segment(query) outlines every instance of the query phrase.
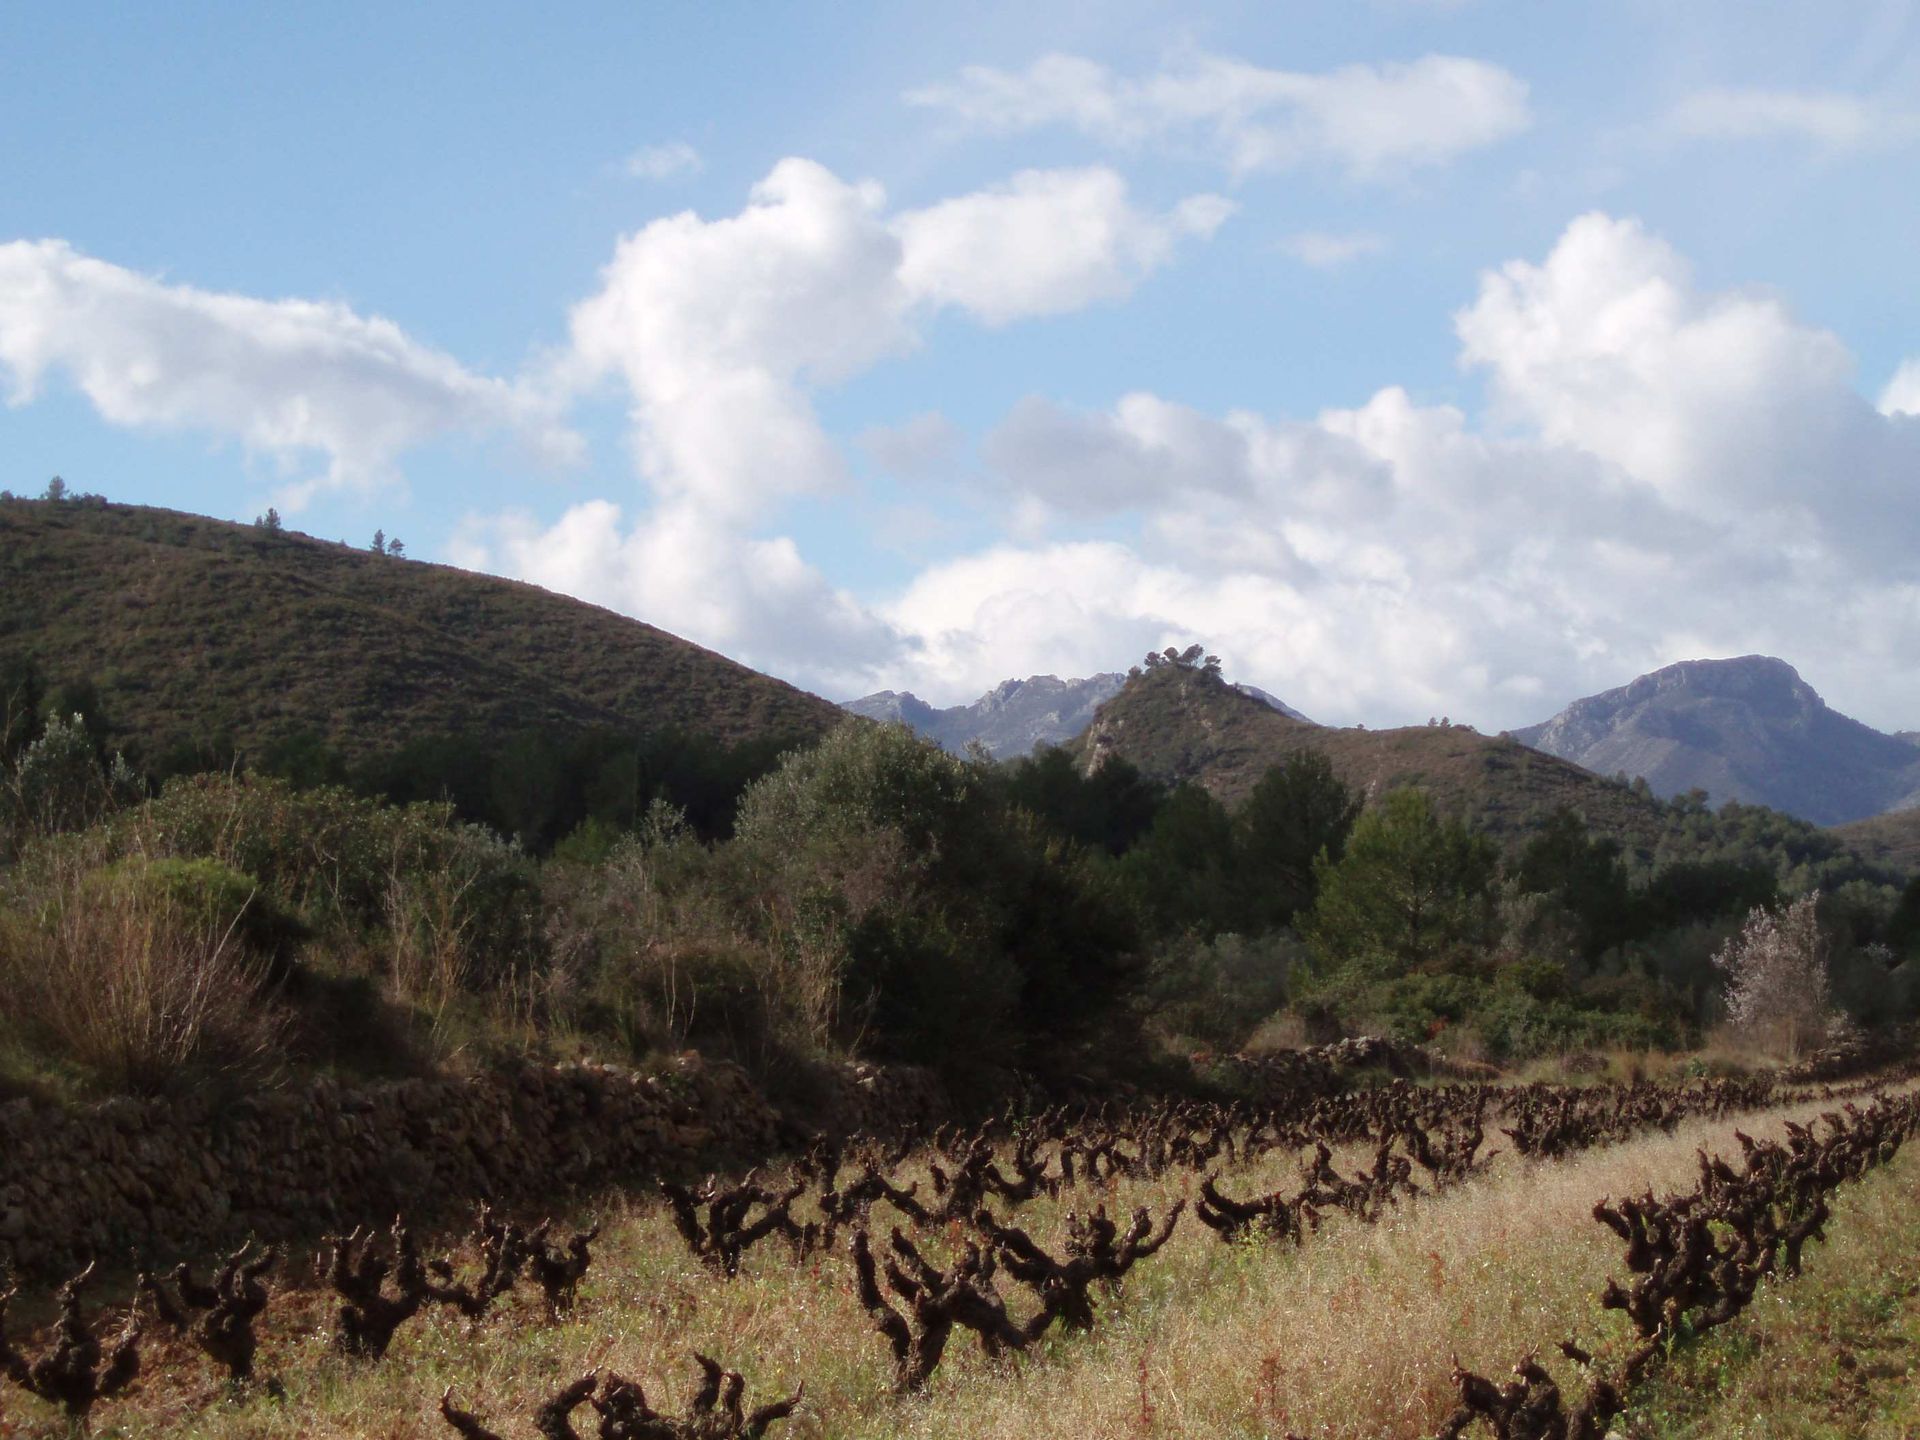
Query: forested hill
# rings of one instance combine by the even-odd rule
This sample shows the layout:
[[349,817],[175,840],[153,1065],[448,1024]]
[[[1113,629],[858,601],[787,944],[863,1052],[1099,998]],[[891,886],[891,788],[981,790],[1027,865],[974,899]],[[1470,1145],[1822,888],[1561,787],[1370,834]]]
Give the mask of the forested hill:
[[15,675],[31,669],[47,697],[83,696],[105,721],[108,741],[145,760],[184,748],[246,756],[298,735],[312,736],[347,758],[392,751],[417,735],[458,733],[481,740],[532,731],[553,734],[612,728],[627,733],[681,732],[728,744],[817,737],[842,718],[831,703],[636,620],[535,587],[266,528],[88,499],[0,502],[0,669]]
[[1382,730],[1320,726],[1294,719],[1238,691],[1214,673],[1169,661],[1137,675],[1100,709],[1091,726],[1068,748],[1086,764],[1109,754],[1123,758],[1157,781],[1200,783],[1231,808],[1249,793],[1266,769],[1300,748],[1324,752],[1343,782],[1373,799],[1402,784],[1425,788],[1444,809],[1467,816],[1494,836],[1517,836],[1562,807],[1579,811],[1593,828],[1643,850],[1657,844],[1665,823],[1661,807],[1651,796],[1506,739],[1482,735],[1466,726],[1438,725]]

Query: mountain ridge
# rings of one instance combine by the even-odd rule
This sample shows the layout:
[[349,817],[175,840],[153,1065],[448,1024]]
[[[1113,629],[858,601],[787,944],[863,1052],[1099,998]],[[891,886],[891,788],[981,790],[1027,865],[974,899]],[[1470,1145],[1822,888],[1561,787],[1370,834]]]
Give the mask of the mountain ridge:
[[1619,687],[1574,701],[1548,721],[1509,732],[1521,743],[1600,773],[1643,777],[1658,796],[1669,797],[1699,788],[1714,802],[1761,804],[1827,826],[1847,823],[1920,804],[1920,756],[1911,740],[1877,731],[1832,709],[1789,663],[1774,657],[1751,655],[1727,659],[1683,661],[1649,673]]
[[221,740],[242,755],[308,732],[350,758],[392,748],[420,736],[457,732],[500,738],[524,730],[653,732],[674,729],[724,742],[817,737],[842,718],[831,703],[638,620],[524,583],[362,550],[287,532],[87,498],[0,504],[0,658],[31,663],[50,686],[81,684],[96,688],[109,740],[141,755]]
[[[1119,692],[1129,678],[1121,672],[1104,672],[1066,681],[1052,674],[1004,680],[970,704],[935,708],[909,691],[883,690],[842,704],[844,710],[877,721],[904,724],[955,754],[964,754],[970,743],[979,742],[997,759],[1022,758],[1041,745],[1063,745],[1080,734],[1092,722],[1098,707]],[[1304,721],[1305,717],[1273,695],[1254,686],[1242,684],[1234,688],[1285,715]]]
[[1665,826],[1658,803],[1649,796],[1507,738],[1483,735],[1469,726],[1452,724],[1376,730],[1322,726],[1280,714],[1204,670],[1167,663],[1136,676],[1100,710],[1090,728],[1064,747],[1089,772],[1115,756],[1164,783],[1198,782],[1230,808],[1246,797],[1267,769],[1300,749],[1323,753],[1343,782],[1372,802],[1398,785],[1421,785],[1444,809],[1469,817],[1503,842],[1522,837],[1563,806],[1584,814],[1592,825],[1634,847],[1651,849]]

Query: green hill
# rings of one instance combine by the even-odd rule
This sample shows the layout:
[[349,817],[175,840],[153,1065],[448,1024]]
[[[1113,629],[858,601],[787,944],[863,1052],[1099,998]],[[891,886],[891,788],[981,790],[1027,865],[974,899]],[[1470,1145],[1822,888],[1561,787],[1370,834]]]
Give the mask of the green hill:
[[0,666],[31,662],[47,687],[92,685],[111,741],[138,758],[218,745],[244,757],[297,735],[314,735],[349,759],[389,751],[418,736],[451,733],[496,738],[531,730],[553,733],[612,727],[631,734],[676,730],[723,742],[816,737],[842,718],[831,703],[641,622],[533,586],[322,541],[165,510],[82,500],[0,502]]
[[1067,748],[1088,765],[1115,754],[1162,782],[1197,781],[1231,808],[1249,792],[1266,768],[1302,748],[1324,752],[1343,781],[1372,799],[1399,785],[1419,785],[1444,808],[1464,815],[1502,839],[1519,835],[1563,805],[1582,813],[1593,828],[1617,836],[1631,849],[1652,849],[1664,829],[1662,809],[1651,797],[1505,738],[1484,736],[1464,726],[1424,726],[1380,731],[1325,727],[1288,717],[1201,670],[1169,663],[1138,674],[1098,712],[1091,726]]

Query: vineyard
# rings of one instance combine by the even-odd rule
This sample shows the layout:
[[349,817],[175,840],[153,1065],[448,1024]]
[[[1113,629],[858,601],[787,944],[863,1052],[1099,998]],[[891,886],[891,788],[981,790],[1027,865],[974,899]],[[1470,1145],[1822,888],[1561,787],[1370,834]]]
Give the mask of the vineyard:
[[467,1234],[428,1236],[389,1216],[303,1249],[245,1246],[205,1266],[102,1260],[56,1290],[0,1298],[0,1435],[463,1436],[473,1440],[712,1440],[772,1436],[1493,1436],[1508,1440],[1596,1440],[1633,1419],[1633,1396],[1670,1358],[1820,1260],[1828,1227],[1845,1227],[1850,1196],[1908,1172],[1900,1147],[1920,1125],[1920,1099],[1903,1072],[1845,1084],[1794,1087],[1764,1079],[1581,1087],[1407,1084],[1226,1107],[1179,1101],[1006,1116],[975,1129],[827,1140],[767,1171],[631,1195],[591,1216],[519,1218],[480,1207]]

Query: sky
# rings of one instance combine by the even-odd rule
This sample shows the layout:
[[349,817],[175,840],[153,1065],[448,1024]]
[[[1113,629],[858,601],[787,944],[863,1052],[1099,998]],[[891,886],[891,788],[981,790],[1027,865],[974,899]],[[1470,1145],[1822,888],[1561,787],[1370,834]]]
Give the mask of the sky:
[[246,521],[275,506],[289,529],[362,544],[379,528],[415,557],[516,577],[633,615],[837,700],[888,687],[958,704],[1010,677],[1118,670],[1167,645],[1205,644],[1227,668],[1325,723],[1522,725],[1674,660],[1762,653],[1784,657],[1838,709],[1890,731],[1920,724],[1920,3],[1360,0],[1244,4],[606,4],[54,5],[14,0],[0,20],[0,486],[35,495],[57,473],[75,490]]

